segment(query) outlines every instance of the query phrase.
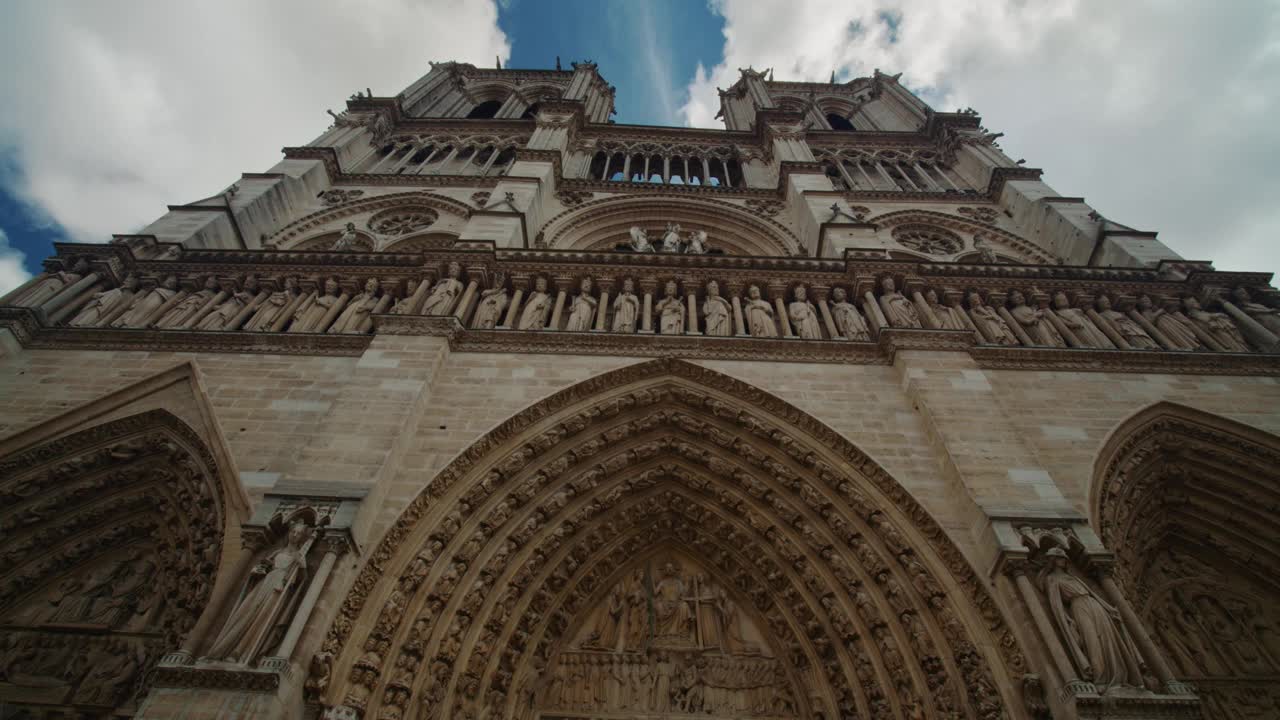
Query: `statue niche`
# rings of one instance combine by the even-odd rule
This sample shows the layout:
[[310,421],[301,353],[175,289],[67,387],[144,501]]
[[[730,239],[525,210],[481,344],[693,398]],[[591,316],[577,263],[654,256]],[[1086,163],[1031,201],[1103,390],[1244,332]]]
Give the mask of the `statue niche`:
[[557,712],[626,713],[627,718],[661,718],[687,714],[701,716],[787,718],[796,717],[796,707],[787,677],[756,622],[747,617],[729,589],[689,558],[670,550],[652,556],[626,573],[586,613],[577,634],[544,670],[541,717],[555,717]]

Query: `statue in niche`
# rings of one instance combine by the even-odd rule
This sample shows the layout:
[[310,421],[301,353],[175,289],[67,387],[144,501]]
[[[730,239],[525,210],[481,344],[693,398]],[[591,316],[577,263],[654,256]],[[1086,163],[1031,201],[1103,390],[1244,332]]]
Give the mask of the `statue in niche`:
[[592,294],[593,290],[593,283],[590,277],[585,277],[581,280],[579,291],[572,303],[570,312],[566,327],[566,331],[590,331],[593,326],[599,302]]
[[1182,303],[1187,317],[1207,334],[1219,343],[1226,351],[1235,352],[1250,352],[1251,349],[1234,323],[1226,314],[1204,310],[1197,299],[1191,296],[1183,297]]
[[744,308],[749,334],[753,337],[766,337],[775,338],[779,336],[774,316],[774,308],[770,303],[762,298],[760,288],[756,285],[751,285],[748,289],[748,299]]
[[332,251],[350,251],[356,246],[357,238],[357,234],[354,222],[347,222],[339,237],[335,241],[331,249]]
[[793,300],[788,307],[788,314],[793,332],[802,339],[823,339],[816,309],[812,303],[807,300],[806,288],[802,285],[798,285],[793,292]]
[[997,255],[991,247],[987,245],[984,239],[980,237],[975,237],[973,241],[973,246],[975,251],[978,255],[979,261],[984,264],[999,264],[1000,260]]
[[211,275],[206,278],[201,289],[183,298],[154,322],[155,327],[163,329],[179,328],[184,325],[210,301],[214,298],[219,291],[219,284],[216,278]]
[[1083,677],[1103,689],[1117,684],[1143,688],[1140,656],[1122,621],[1118,610],[1106,602],[1083,580],[1071,572],[1069,558],[1061,548],[1052,548],[1046,552],[1048,562],[1040,574],[1039,580],[1049,604],[1052,616],[1070,656]]
[[280,636],[291,619],[307,579],[306,556],[315,538],[315,529],[299,518],[295,518],[289,525],[282,546],[270,552],[251,572],[242,589],[240,596],[205,655],[209,659],[247,666],[262,654],[271,650],[270,644],[280,641]]
[[970,291],[968,298],[970,309],[970,313],[975,325],[986,340],[992,344],[1010,346],[1019,345],[1018,341],[1004,320],[995,309],[985,304],[979,293]]
[[633,574],[626,590],[627,610],[627,617],[624,648],[629,651],[639,651],[644,649],[648,636],[649,629],[648,618],[648,598],[644,570],[638,569]]
[[707,282],[706,291],[706,298],[702,307],[705,325],[705,334],[709,336],[731,336],[731,308],[728,301],[720,295],[718,283],[714,280]]
[[109,290],[95,293],[91,301],[83,307],[75,317],[70,320],[68,324],[73,327],[99,327],[107,317],[118,308],[128,306],[134,299],[139,286],[139,282],[136,276],[130,272],[123,280],[120,286]]
[[670,561],[662,566],[661,579],[654,585],[654,633],[657,640],[685,644],[692,642],[693,616],[686,598],[687,588],[677,566]]
[[535,280],[534,290],[530,294],[521,314],[517,329],[522,330],[541,330],[545,328],[552,309],[552,297],[547,291],[548,284],[545,277],[539,276]]
[[607,600],[607,604],[590,636],[583,642],[582,646],[612,651],[616,649],[620,639],[627,609],[627,599],[623,588],[620,583],[611,590]]
[[144,614],[150,607],[150,601],[154,593],[153,583],[156,566],[149,556],[135,550],[99,573],[86,578],[76,577],[65,582],[60,596],[50,601],[51,607],[44,622],[55,624],[79,624],[100,625],[112,628],[125,628],[136,615]]
[[244,329],[251,331],[268,331],[281,316],[292,302],[296,300],[300,292],[297,277],[289,276],[285,278],[283,288],[268,295],[244,326]]
[[178,292],[178,282],[176,276],[170,274],[162,281],[160,285],[143,294],[136,295],[129,309],[110,323],[111,327],[120,328],[140,328],[148,317]]
[[1248,315],[1273,334],[1280,336],[1280,309],[1273,308],[1254,301],[1247,288],[1237,287],[1232,292],[1232,302],[1242,311]]
[[848,301],[846,289],[837,286],[832,292],[833,301],[831,307],[832,318],[839,333],[849,340],[856,341],[870,341],[869,329],[861,314],[853,304]]
[[319,327],[329,312],[339,300],[340,294],[340,286],[334,277],[325,278],[323,291],[315,293],[308,301],[304,301],[295,313],[292,321],[288,329],[289,333],[302,332],[320,332],[324,329]]
[[675,223],[668,223],[664,236],[661,251],[668,253],[681,253],[682,243],[680,236],[680,225]]
[[955,306],[946,306],[941,303],[935,290],[931,288],[924,292],[924,300],[933,313],[939,324],[939,329],[954,330],[965,330],[969,327],[962,318],[962,309]]
[[245,279],[243,289],[233,294],[197,323],[196,328],[202,330],[224,330],[236,316],[256,298],[260,288],[257,278],[253,275],[248,275]]
[[1140,295],[1137,302],[1138,310],[1146,320],[1164,335],[1171,345],[1171,350],[1181,350],[1188,351],[1206,349],[1186,320],[1175,313],[1156,306],[1148,295]]
[[365,332],[365,321],[371,322],[369,317],[379,302],[380,281],[376,278],[369,278],[366,282],[363,292],[354,297],[345,307],[339,316],[326,332],[332,334],[345,333],[358,333]]
[[704,230],[697,230],[689,232],[688,240],[683,252],[689,254],[706,254],[706,248],[707,232]]
[[613,315],[612,328],[613,332],[635,333],[640,307],[640,302],[634,291],[634,282],[630,277],[623,280],[622,290],[615,299],[613,303]]
[[664,296],[655,306],[659,316],[661,334],[671,334],[678,335],[684,332],[684,302],[678,295],[677,282],[669,281],[665,284]]
[[1114,346],[1103,332],[1096,327],[1083,309],[1072,306],[1066,292],[1058,291],[1053,295],[1054,312],[1063,323],[1086,347],[1099,348],[1109,348]]
[[648,237],[647,231],[638,226],[632,226],[629,231],[630,235],[630,240],[629,245],[632,251],[637,252],[653,252],[654,248]]
[[[1109,298],[1103,294],[1096,300],[1099,316],[1110,322],[1116,330],[1133,349],[1142,350],[1159,350],[1159,346],[1153,338],[1137,323],[1128,316],[1114,309]],[[1105,347],[1105,345],[1099,345],[1096,347]]]
[[447,315],[453,310],[454,304],[463,290],[463,286],[459,279],[461,274],[461,267],[459,263],[451,262],[446,269],[446,276],[437,282],[424,304],[421,313],[423,315]]
[[15,303],[29,307],[39,307],[62,291],[78,282],[89,273],[89,265],[85,259],[81,258],[73,263],[69,270],[62,270],[49,273],[33,287],[15,299]]
[[910,300],[896,290],[896,283],[892,277],[885,277],[881,282],[882,291],[879,301],[887,321],[891,327],[907,328],[921,328],[922,324],[916,309]]
[[499,273],[494,277],[494,286],[482,291],[472,324],[475,329],[493,329],[501,323],[502,316],[508,306],[510,301],[505,284],[505,276]]
[[1030,307],[1027,303],[1025,295],[1020,290],[1013,290],[1010,294],[1010,300],[1012,307],[1009,312],[1014,321],[1021,325],[1024,331],[1034,344],[1050,347],[1066,347],[1065,341],[1047,318],[1043,310]]

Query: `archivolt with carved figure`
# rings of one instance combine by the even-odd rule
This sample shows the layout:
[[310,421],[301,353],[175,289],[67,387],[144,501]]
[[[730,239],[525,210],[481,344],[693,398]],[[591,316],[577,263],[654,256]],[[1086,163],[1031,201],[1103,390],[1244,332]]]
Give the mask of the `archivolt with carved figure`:
[[841,436],[787,403],[727,376],[680,361],[657,360],[608,373],[560,392],[506,421],[456,459],[414,500],[369,556],[313,665],[312,700],[328,706],[333,717],[352,712],[369,719],[587,717],[613,713],[636,718],[695,716],[791,718],[997,718],[1019,713],[1014,681],[1026,671],[1021,653],[987,589],[938,525],[894,480]]

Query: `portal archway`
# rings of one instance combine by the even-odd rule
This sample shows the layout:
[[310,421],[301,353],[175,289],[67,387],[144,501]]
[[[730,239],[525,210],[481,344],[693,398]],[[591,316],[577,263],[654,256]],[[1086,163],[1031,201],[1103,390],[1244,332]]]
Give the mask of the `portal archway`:
[[[1021,713],[1014,682],[1025,670],[1023,657],[989,593],[939,526],[876,464],[827,426],[770,394],[710,370],[680,361],[658,360],[614,371],[562,391],[509,419],[458,457],[406,509],[364,566],[325,641],[334,680],[319,700],[373,717],[573,717],[619,711],[617,697],[645,696],[647,704],[625,710],[636,717],[669,718],[690,707],[690,688],[699,688],[702,716],[994,718]],[[643,643],[590,641],[590,627],[642,564],[662,557],[678,559],[683,568],[654,581],[652,564],[644,566],[647,627]],[[674,575],[685,588],[713,586],[720,605],[705,608],[678,592],[657,592],[659,583]],[[727,628],[713,639],[696,617],[727,617],[729,607],[740,608],[733,646]],[[756,680],[726,687],[726,667],[739,667]],[[605,666],[632,678],[649,670],[649,679],[610,681]],[[552,693],[570,681],[590,690]],[[718,698],[707,713],[708,693]]]
[[1104,544],[1116,552],[1116,579],[1139,611],[1178,676],[1193,683],[1203,699],[1208,718],[1263,717],[1280,708],[1280,539],[1275,530],[1280,524],[1280,438],[1237,422],[1167,401],[1147,408],[1114,430],[1096,464],[1091,499],[1096,524]]

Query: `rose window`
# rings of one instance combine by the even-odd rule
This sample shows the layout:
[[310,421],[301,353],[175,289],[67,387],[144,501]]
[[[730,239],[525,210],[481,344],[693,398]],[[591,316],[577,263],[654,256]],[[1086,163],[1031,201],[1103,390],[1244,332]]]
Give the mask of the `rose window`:
[[410,209],[399,209],[381,213],[370,218],[368,225],[369,229],[380,235],[389,236],[400,236],[424,230],[433,224],[437,220],[437,215],[434,211],[423,208],[412,208]]
[[960,237],[953,233],[944,229],[925,225],[905,225],[894,229],[892,234],[895,241],[904,247],[928,255],[950,255],[960,252],[963,247],[963,242]]

